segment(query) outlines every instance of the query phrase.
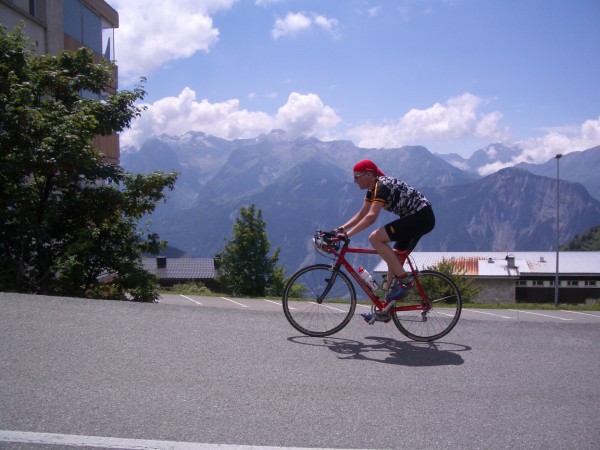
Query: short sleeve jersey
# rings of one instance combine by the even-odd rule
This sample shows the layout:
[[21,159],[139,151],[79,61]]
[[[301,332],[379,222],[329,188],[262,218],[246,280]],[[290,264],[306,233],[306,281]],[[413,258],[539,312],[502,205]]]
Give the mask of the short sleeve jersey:
[[372,203],[377,202],[383,204],[384,209],[396,214],[401,217],[412,215],[423,208],[430,205],[430,202],[426,199],[424,195],[404,182],[392,177],[383,176],[377,178],[375,186],[373,190],[369,190],[366,195],[366,201]]

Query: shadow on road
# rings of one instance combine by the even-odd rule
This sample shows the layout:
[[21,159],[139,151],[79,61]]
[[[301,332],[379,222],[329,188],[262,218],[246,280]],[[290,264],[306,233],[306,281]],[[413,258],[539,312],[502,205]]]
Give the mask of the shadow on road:
[[366,337],[364,342],[348,339],[327,337],[319,338],[301,336],[287,338],[288,340],[297,344],[326,347],[335,353],[340,354],[339,359],[348,359],[367,360],[375,362],[397,365],[420,367],[433,366],[462,365],[464,361],[459,352],[470,351],[471,347],[459,344],[443,342],[432,342],[428,343],[399,341],[391,338],[377,337]]

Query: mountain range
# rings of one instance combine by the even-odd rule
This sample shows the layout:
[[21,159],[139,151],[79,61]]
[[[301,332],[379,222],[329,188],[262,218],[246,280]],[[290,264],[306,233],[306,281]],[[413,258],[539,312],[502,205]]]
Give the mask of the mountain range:
[[[146,141],[139,151],[123,148],[121,158],[122,167],[131,172],[180,171],[180,176],[168,202],[160,205],[152,215],[152,231],[191,257],[211,257],[222,250],[226,239],[232,235],[232,226],[241,208],[253,203],[262,211],[272,248],[281,247],[280,261],[289,273],[317,259],[310,238],[316,229],[331,229],[342,224],[361,207],[364,195],[352,180],[352,166],[361,159],[373,159],[384,173],[400,178],[423,192],[433,204],[437,222],[436,229],[420,241],[417,251],[550,251],[556,248],[556,163],[553,159],[541,165],[526,164],[504,169],[484,177],[478,175],[478,169],[491,163],[510,161],[521,149],[494,144],[494,152],[483,148],[468,159],[455,155],[436,155],[420,145],[389,149],[364,149],[346,141],[323,142],[315,138],[291,139],[284,132],[276,131],[251,139],[227,140],[197,132],[189,132],[181,136],[156,136]],[[560,197],[560,244],[600,223],[600,177],[594,176],[600,166],[600,146],[585,151],[565,154],[561,160]],[[368,232],[354,237],[353,244],[368,246]],[[377,223],[382,225],[394,217],[384,212]]]

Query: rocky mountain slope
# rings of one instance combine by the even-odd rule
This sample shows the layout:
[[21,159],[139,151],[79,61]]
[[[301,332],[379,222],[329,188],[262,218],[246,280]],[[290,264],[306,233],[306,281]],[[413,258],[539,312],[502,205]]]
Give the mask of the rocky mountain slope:
[[[281,261],[289,272],[316,259],[309,239],[316,228],[329,229],[339,225],[359,209],[364,195],[352,181],[352,165],[360,159],[373,159],[385,173],[398,176],[424,192],[433,203],[437,218],[437,228],[419,243],[419,250],[482,251],[552,250],[555,246],[556,196],[556,179],[521,169],[506,169],[483,178],[469,170],[461,170],[423,147],[413,146],[394,149],[361,149],[346,141],[323,142],[316,139],[290,140],[280,131],[252,139],[229,141],[197,133],[188,133],[182,137],[161,136],[149,140],[139,152],[123,152],[122,165],[132,173],[174,169],[182,172],[170,201],[155,211],[152,228],[172,246],[185,250],[190,257],[210,257],[222,250],[225,238],[231,236],[231,227],[241,207],[253,203],[262,210],[272,246],[281,248]],[[565,243],[600,222],[600,202],[591,196],[582,185],[564,181],[561,175],[560,195],[561,243]],[[353,240],[356,245],[367,245],[367,232]],[[385,212],[380,219],[380,225],[392,217]]]

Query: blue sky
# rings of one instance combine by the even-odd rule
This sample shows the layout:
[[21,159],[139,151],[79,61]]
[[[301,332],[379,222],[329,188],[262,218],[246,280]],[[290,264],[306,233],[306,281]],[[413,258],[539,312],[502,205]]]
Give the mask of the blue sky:
[[122,137],[122,144],[139,147],[148,136],[164,133],[178,135],[193,129],[229,139],[254,137],[278,127],[295,136],[315,136],[323,140],[347,139],[362,147],[399,147],[403,145],[425,145],[433,153],[458,153],[465,157],[495,141],[523,147],[522,160],[544,161],[556,155],[600,145],[600,0],[182,0],[107,0],[120,13],[120,25],[115,38],[121,88],[130,89],[140,76],[146,76],[146,111]]

